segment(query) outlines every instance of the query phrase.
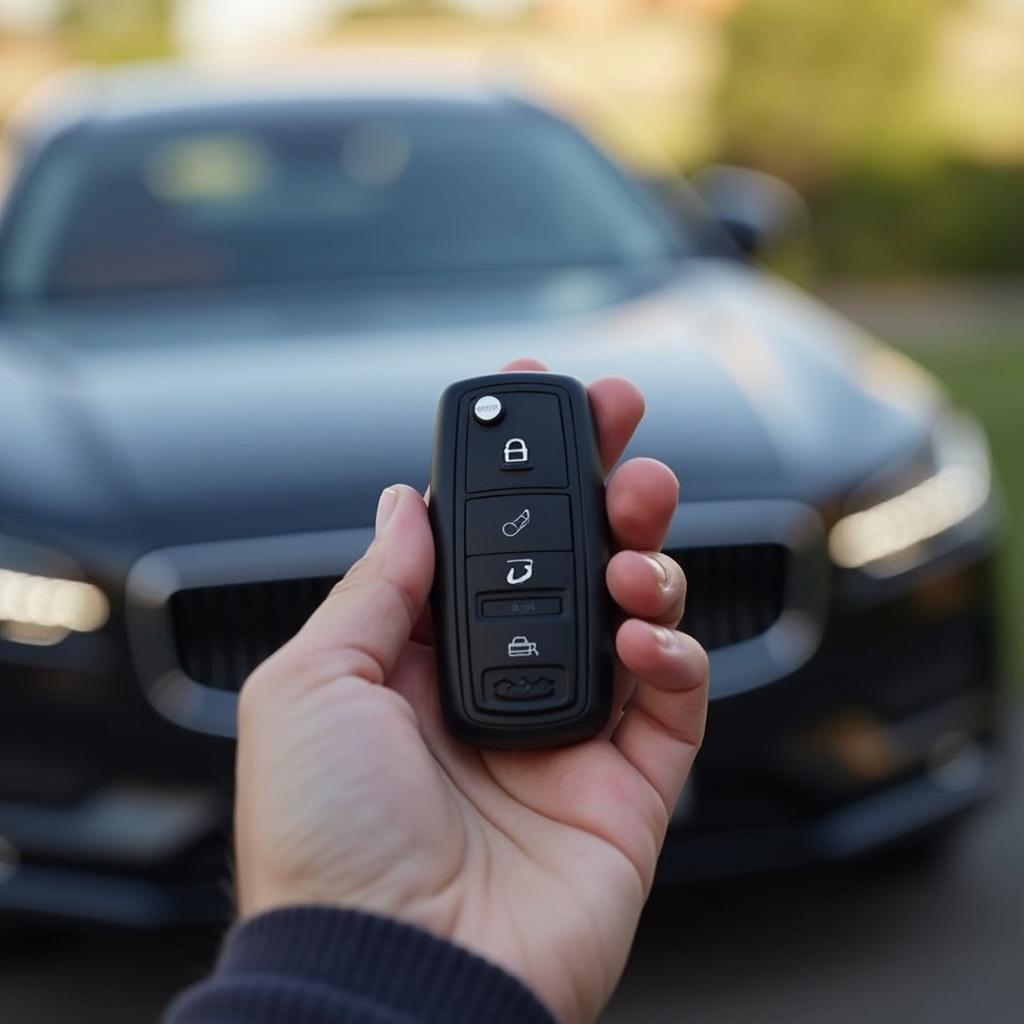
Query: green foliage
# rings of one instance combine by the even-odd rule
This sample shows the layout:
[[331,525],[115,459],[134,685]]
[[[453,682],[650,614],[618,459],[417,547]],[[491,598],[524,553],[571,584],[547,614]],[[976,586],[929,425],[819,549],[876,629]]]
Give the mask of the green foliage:
[[803,190],[811,208],[810,262],[819,276],[915,276],[932,273],[1024,271],[1024,166],[991,167],[951,159],[937,160],[909,167],[853,166],[841,169],[831,178]]
[[101,63],[107,63],[167,56],[175,50],[172,27],[172,0],[60,0],[59,35],[77,59]]
[[339,14],[339,23],[357,19],[370,19],[393,18],[398,20],[423,17],[459,19],[465,20],[468,16],[446,0],[364,0],[354,6],[346,8]]
[[813,229],[807,250],[779,254],[778,268],[799,274],[874,276],[1024,270],[1024,166],[978,164],[956,154],[927,90],[938,34],[952,5],[948,0],[748,0],[728,26],[729,61],[718,99],[720,130],[719,159],[771,171],[795,185],[810,203]]
[[922,75],[947,0],[769,0],[749,0],[737,13],[728,28],[729,63],[720,94],[721,147],[726,157],[777,172],[800,185],[819,180],[847,161],[883,156],[919,144],[923,118]]

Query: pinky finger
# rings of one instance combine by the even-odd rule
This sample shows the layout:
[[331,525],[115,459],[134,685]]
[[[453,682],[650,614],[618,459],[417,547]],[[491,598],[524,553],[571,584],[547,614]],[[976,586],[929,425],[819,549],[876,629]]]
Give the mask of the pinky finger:
[[632,618],[623,624],[615,639],[620,659],[636,680],[636,685],[611,741],[658,793],[670,813],[674,806],[703,738],[707,709],[709,672],[707,655],[698,643],[687,634]]

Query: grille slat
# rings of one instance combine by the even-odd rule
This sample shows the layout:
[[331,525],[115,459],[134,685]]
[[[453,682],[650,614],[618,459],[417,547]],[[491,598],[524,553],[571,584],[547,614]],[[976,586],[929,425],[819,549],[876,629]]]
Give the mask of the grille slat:
[[[252,670],[290,639],[332,588],[336,575],[191,588],[176,592],[170,598],[170,614],[179,662],[184,672],[199,683],[221,690],[237,691]],[[785,602],[787,549],[775,544],[751,544],[679,549],[668,552],[682,564],[688,576],[687,608],[681,627],[692,634],[709,650],[732,645],[764,633],[779,617]]]
[[218,689],[237,691],[253,669],[292,637],[333,586],[338,576],[309,578],[211,586],[178,591],[170,598],[170,615],[179,662],[184,672],[199,683]]
[[668,553],[679,561],[687,575],[687,602],[681,628],[690,633],[709,650],[732,645],[757,636],[766,631],[781,615],[785,603],[787,556],[787,549],[779,544],[746,544],[672,550]]

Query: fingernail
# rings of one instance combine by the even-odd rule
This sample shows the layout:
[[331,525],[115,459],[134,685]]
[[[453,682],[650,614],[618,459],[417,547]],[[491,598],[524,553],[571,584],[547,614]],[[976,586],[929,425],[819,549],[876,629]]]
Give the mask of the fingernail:
[[656,558],[646,554],[642,556],[653,568],[656,574],[658,581],[660,587],[665,587],[668,582],[668,574],[663,564]]
[[381,493],[377,507],[375,521],[375,534],[379,536],[384,530],[391,518],[397,506],[398,500],[398,492],[394,487],[388,487]]
[[652,625],[651,628],[659,645],[665,648],[670,648],[674,646],[676,641],[676,632],[660,625]]

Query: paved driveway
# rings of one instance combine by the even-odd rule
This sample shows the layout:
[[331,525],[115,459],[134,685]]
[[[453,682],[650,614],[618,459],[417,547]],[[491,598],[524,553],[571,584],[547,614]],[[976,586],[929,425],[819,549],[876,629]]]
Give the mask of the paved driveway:
[[912,865],[824,870],[681,890],[651,907],[642,925],[623,984],[601,1024],[742,1024],[1020,1024],[1024,1019],[1024,790],[1021,786],[974,821],[947,856],[926,867]]
[[[926,869],[901,867],[832,869],[661,891],[644,921],[626,978],[601,1024],[776,1024],[964,1024],[1017,1024],[1024,1019],[1024,787],[1019,786],[1002,801],[976,818],[948,858]],[[0,1021],[16,1024],[134,1024],[155,1019],[169,995],[205,970],[216,944],[217,934],[204,928],[148,935],[117,932],[11,933],[0,939]]]

